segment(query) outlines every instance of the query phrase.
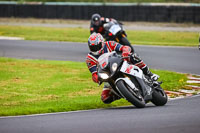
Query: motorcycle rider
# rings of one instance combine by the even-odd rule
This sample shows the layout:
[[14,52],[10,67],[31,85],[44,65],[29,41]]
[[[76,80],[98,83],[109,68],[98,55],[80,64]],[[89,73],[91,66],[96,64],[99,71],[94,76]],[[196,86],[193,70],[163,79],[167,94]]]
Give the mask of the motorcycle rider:
[[[98,14],[93,14],[91,18],[90,31],[91,34],[95,32],[98,33],[100,33],[106,40],[110,40],[110,38],[104,27],[104,24],[111,22],[117,23],[121,25],[122,25],[122,23],[112,18],[108,18],[102,17]],[[132,52],[134,52],[134,48],[130,45]],[[127,36],[126,33],[125,36]]]
[[[122,52],[122,56],[127,58],[126,59],[126,60],[133,64],[137,66],[142,70],[144,74],[150,77],[154,80],[158,80],[159,76],[150,72],[148,67],[147,66],[139,56],[135,53],[131,53],[131,49],[129,46],[125,46],[118,43],[114,41],[108,41],[104,42],[104,39],[100,33],[92,33],[88,39],[88,44],[90,51],[87,56],[86,58],[86,62],[89,70],[92,74],[92,78],[94,82],[99,83],[97,72],[97,61],[100,56],[102,54],[114,51],[118,52]],[[101,100],[105,103],[108,104],[116,100],[120,98],[112,92],[111,91],[111,86],[107,83],[105,83],[104,86],[101,96]]]
[[98,33],[99,33],[105,37],[105,30],[103,26],[105,23],[109,23],[111,21],[116,21],[116,20],[112,18],[108,18],[102,17],[98,14],[93,14],[91,18],[90,31],[91,34],[95,32]]

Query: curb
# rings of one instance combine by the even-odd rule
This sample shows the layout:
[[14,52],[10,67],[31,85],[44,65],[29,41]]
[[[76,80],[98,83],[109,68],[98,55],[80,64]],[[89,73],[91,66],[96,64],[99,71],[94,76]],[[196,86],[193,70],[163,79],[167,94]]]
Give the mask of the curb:
[[181,89],[177,91],[171,91],[165,90],[165,93],[168,95],[169,99],[173,99],[182,98],[195,95],[200,94],[200,76],[198,75],[188,75],[187,77],[188,79],[186,83],[188,84],[186,85]]

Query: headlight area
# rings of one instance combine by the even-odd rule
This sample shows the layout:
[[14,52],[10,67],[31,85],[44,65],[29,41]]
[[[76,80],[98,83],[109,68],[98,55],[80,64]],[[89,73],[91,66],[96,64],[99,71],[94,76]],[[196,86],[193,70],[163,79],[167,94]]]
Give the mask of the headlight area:
[[112,66],[112,71],[115,72],[116,71],[118,66],[117,63],[113,63]]
[[106,73],[99,73],[100,78],[104,79],[105,80],[109,78],[109,75]]

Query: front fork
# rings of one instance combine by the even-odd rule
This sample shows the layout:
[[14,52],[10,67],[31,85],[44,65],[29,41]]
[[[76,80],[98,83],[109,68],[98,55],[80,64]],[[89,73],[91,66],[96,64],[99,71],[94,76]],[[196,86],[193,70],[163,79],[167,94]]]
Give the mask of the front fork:
[[[116,37],[115,40],[116,41],[119,43],[120,41],[118,37]],[[126,35],[122,33],[121,38],[127,37],[126,36]]]

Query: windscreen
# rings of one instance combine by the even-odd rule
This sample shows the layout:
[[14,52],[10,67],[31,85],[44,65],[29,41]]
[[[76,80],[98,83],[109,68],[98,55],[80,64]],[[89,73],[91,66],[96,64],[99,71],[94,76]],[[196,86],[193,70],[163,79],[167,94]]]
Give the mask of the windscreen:
[[102,55],[98,58],[98,63],[103,70],[106,66],[107,66],[109,62],[108,61],[109,56],[113,54],[114,53],[116,52],[114,51],[110,53],[106,53]]

